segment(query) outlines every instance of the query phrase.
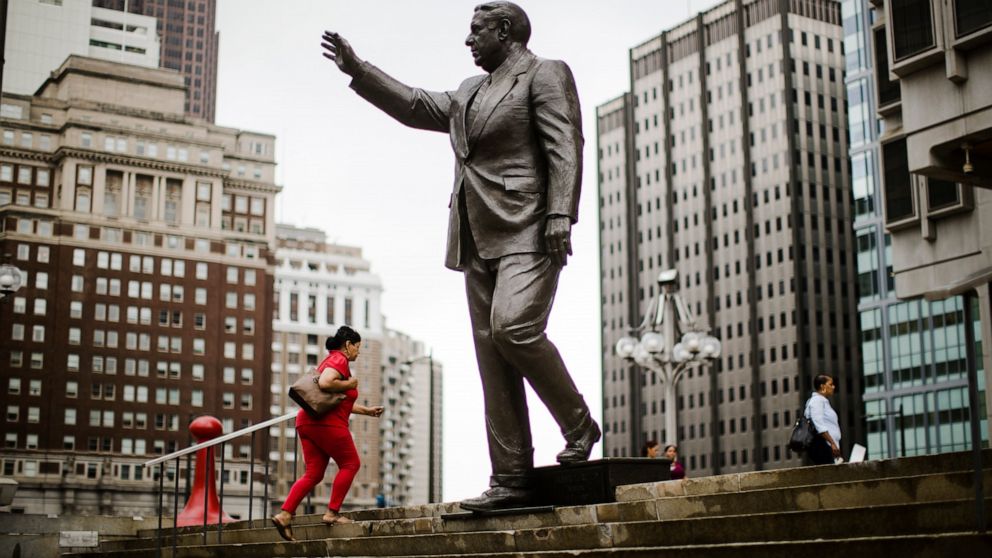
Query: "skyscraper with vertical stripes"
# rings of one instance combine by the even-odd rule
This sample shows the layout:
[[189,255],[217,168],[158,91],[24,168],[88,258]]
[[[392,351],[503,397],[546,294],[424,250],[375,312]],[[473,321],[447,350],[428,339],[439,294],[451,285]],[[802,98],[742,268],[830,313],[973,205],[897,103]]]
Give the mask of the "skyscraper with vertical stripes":
[[[839,2],[828,0],[732,0],[718,5],[629,49],[630,91],[597,107],[597,127],[601,252],[604,456],[634,456],[645,440],[676,440],[689,476],[794,466],[801,461],[785,447],[796,414],[809,396],[816,373],[832,374],[839,385],[833,404],[841,418],[844,450],[863,438],[861,363],[857,340],[857,312],[844,76],[844,51]],[[658,376],[618,357],[612,348],[642,317],[659,290],[655,279],[665,269],[678,269],[680,292],[694,314],[723,343],[723,355],[712,365],[687,371],[679,387],[677,409],[665,409]],[[678,412],[678,433],[664,432],[664,415]]]

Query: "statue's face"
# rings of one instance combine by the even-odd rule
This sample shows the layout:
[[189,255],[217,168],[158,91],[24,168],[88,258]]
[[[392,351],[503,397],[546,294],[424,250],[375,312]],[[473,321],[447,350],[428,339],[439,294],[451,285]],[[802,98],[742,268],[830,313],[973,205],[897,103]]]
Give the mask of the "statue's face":
[[494,71],[505,60],[505,43],[499,39],[499,25],[493,21],[487,21],[485,14],[480,11],[473,16],[470,27],[470,32],[465,41],[466,46],[470,48],[475,64],[488,72]]

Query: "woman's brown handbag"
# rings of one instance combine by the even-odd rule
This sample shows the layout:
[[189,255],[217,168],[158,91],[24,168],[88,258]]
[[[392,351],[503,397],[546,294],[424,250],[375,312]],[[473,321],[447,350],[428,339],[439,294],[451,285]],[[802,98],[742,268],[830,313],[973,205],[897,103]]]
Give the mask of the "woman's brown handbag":
[[320,376],[314,369],[303,375],[288,389],[288,396],[294,401],[310,416],[315,419],[319,419],[347,398],[344,392],[331,392],[323,390],[319,387],[318,382]]

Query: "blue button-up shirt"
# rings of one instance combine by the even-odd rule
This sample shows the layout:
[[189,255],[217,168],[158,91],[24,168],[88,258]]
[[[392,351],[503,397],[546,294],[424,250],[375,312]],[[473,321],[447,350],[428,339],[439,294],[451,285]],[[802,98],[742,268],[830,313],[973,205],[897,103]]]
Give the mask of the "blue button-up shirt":
[[805,410],[805,416],[812,421],[817,433],[829,432],[835,443],[839,446],[841,438],[841,434],[838,416],[830,404],[829,400],[824,396],[819,393],[814,392],[807,403]]

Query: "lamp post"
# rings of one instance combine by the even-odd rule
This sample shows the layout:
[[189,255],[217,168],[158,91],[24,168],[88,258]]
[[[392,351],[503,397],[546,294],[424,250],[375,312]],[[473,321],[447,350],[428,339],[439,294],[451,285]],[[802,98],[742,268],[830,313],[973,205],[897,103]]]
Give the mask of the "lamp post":
[[409,358],[401,364],[401,370],[405,372],[409,370],[414,363],[426,360],[428,363],[429,380],[428,378],[429,396],[429,407],[428,448],[428,503],[435,503],[435,477],[434,473],[435,467],[435,401],[434,368],[432,349],[428,354],[417,357]]
[[[652,301],[642,323],[631,331],[636,336],[625,336],[616,343],[615,349],[617,355],[657,374],[664,388],[665,422],[666,443],[674,443],[677,438],[677,385],[687,368],[709,362],[719,357],[721,352],[720,341],[707,333],[707,329],[697,325],[686,303],[678,293],[678,270],[671,269],[661,272],[658,277],[659,291],[658,297]],[[640,408],[633,408],[631,413],[632,427],[640,421]]]
[[899,404],[898,410],[864,415],[864,419],[886,418],[894,416],[898,416],[900,437],[900,457],[906,457],[906,438],[905,425],[903,411],[903,405]]

